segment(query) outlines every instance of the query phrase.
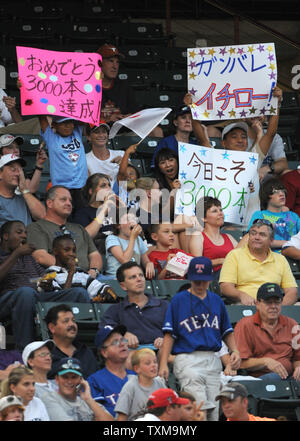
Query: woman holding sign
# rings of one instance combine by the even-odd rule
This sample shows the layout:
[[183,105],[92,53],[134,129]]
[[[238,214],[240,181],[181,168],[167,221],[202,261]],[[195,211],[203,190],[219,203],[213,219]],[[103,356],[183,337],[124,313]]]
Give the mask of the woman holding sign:
[[203,213],[204,228],[202,232],[196,230],[192,235],[192,240],[189,241],[190,247],[189,252],[195,256],[203,256],[208,258],[212,261],[214,273],[214,279],[217,280],[224,260],[229,251],[230,251],[238,245],[236,241],[230,234],[221,234],[220,229],[224,223],[224,214],[222,210],[221,203],[218,199],[207,196],[198,201],[196,209],[196,213],[200,213],[200,210],[204,210]]

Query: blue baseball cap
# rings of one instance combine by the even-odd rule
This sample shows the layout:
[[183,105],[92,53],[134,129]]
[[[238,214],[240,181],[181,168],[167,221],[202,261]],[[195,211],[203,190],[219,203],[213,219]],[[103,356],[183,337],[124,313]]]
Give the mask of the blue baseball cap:
[[211,260],[205,257],[201,256],[202,257],[194,257],[190,262],[187,274],[187,279],[191,281],[203,280],[204,281],[209,281],[213,280],[213,268]]
[[74,121],[74,123],[76,123],[76,119],[75,121],[74,118],[59,116],[53,116],[52,122],[55,123],[60,123],[68,120],[69,121]]
[[95,339],[95,344],[97,348],[101,348],[108,337],[113,333],[118,333],[124,336],[127,331],[127,328],[123,325],[118,325],[114,327],[110,325],[106,325],[106,326],[100,328],[97,333]]

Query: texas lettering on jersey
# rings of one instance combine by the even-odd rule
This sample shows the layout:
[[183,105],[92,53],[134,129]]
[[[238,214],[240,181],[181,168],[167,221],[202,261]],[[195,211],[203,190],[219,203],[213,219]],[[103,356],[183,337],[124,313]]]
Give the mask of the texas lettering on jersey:
[[185,319],[180,322],[179,325],[183,327],[190,333],[191,333],[196,330],[203,328],[212,328],[219,329],[219,323],[218,316],[214,315],[210,318],[210,313],[204,314],[206,313],[202,313],[200,316],[196,315]]

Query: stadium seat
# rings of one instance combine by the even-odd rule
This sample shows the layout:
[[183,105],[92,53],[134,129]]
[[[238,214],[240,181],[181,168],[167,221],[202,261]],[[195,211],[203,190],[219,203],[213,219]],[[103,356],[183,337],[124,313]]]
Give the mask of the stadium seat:
[[[65,302],[61,302],[70,306],[71,306],[76,322],[78,326],[78,337],[80,342],[86,344],[91,347],[95,346],[94,345],[94,338],[96,333],[98,329],[99,324],[98,317],[92,304],[87,303]],[[37,325],[36,327],[40,335],[43,340],[50,338],[50,336],[45,320],[48,310],[54,306],[58,305],[58,302],[38,302],[36,305],[37,321]]]
[[147,44],[151,45],[161,45],[167,43],[173,39],[173,35],[168,36],[164,35],[162,25],[154,23],[137,23],[129,22],[127,23],[122,23],[118,26],[119,38],[119,44],[124,45],[133,43],[139,45]]
[[[121,288],[119,282],[116,280],[112,280],[105,280],[104,283],[106,283],[110,285],[111,287],[119,297],[123,298],[126,297],[127,293]],[[154,292],[151,281],[147,280],[146,281],[145,293],[147,293],[153,295],[154,295]]]
[[152,280],[152,284],[154,293],[154,295],[158,297],[162,297],[171,299],[177,292],[179,292],[184,285],[190,285],[189,281],[187,280],[166,279],[164,280]]
[[132,45],[130,46],[123,46],[119,48],[120,53],[124,55],[124,59],[121,60],[121,70],[124,66],[128,68],[134,67],[135,69],[139,67],[142,68],[149,67],[158,67],[160,62],[159,56],[155,49],[151,46],[146,46]]
[[167,47],[163,46],[155,49],[158,51],[161,62],[162,63],[164,64],[166,69],[168,70],[172,70],[174,68],[182,68],[182,69],[187,67],[187,48],[185,47]]
[[135,89],[144,89],[145,85],[144,79],[140,71],[138,70],[133,69],[129,69],[125,70],[120,68],[119,72],[118,77],[120,81],[127,81],[130,86]]
[[112,31],[110,26],[104,23],[85,23],[82,22],[78,23],[58,23],[56,28],[61,40],[64,44],[68,44],[68,42],[79,42],[90,43],[92,42],[99,47],[99,46],[107,41],[114,42],[114,38],[112,34]]
[[151,79],[152,85],[158,89],[161,90],[179,91],[185,94],[187,90],[187,82],[186,71],[178,68],[171,71],[164,71],[160,70],[149,73],[149,78],[146,77],[146,81],[150,82]]
[[240,305],[235,304],[237,305],[226,305],[226,307],[229,317],[231,323],[233,327],[234,327],[239,320],[245,317],[248,317],[256,313],[256,306]]
[[290,380],[264,381],[266,380],[248,381],[239,380],[239,382],[247,388],[248,394],[249,405],[248,409],[250,413],[258,416],[276,418],[279,416],[284,416],[289,420],[300,420],[300,398],[297,398],[294,391]]

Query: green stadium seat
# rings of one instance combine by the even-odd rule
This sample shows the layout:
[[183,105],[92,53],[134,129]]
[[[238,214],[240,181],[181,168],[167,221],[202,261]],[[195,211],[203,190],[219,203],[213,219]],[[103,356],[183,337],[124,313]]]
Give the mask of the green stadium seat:
[[187,280],[166,279],[164,280],[152,280],[152,284],[154,293],[155,296],[160,297],[172,298],[175,294],[181,290],[181,287],[187,284],[189,285],[189,281]]
[[226,307],[229,317],[231,323],[233,327],[234,327],[239,320],[245,317],[251,316],[251,315],[255,314],[256,310],[256,306],[240,305],[226,305]]

